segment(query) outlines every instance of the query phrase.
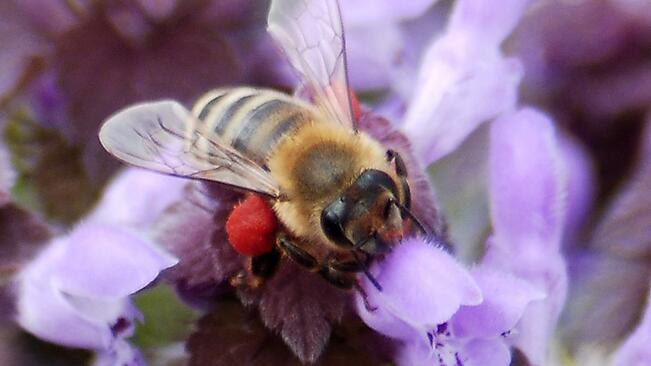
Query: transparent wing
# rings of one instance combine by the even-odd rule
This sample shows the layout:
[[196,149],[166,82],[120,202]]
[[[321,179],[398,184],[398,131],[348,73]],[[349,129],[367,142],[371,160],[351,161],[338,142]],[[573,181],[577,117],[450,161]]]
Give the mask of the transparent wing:
[[107,151],[122,161],[140,167],[167,174],[196,179],[213,181],[260,193],[274,197],[278,196],[278,188],[271,176],[257,164],[220,140],[218,136],[201,130],[201,125],[190,112],[177,102],[171,101],[160,101],[135,105],[119,112],[106,120],[99,133],[100,141]]
[[297,71],[304,84],[313,95],[316,104],[326,116],[333,119],[346,126],[355,127],[354,122],[348,84],[346,65],[345,42],[341,17],[337,0],[272,0],[268,21],[268,31],[283,50],[292,65]]

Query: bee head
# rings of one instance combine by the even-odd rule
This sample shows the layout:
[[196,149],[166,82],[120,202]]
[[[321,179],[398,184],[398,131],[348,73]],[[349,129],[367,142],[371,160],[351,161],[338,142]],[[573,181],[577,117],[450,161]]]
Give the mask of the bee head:
[[344,193],[323,209],[321,216],[321,225],[327,237],[338,246],[354,250],[358,250],[371,254],[381,254],[390,249],[393,244],[401,239],[403,235],[403,220],[397,185],[388,173],[379,170],[369,169],[364,171]]

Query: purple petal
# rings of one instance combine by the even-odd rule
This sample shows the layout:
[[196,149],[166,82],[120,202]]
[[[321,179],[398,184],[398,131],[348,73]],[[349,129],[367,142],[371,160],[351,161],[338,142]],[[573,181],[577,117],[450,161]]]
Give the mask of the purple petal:
[[463,305],[476,305],[482,301],[481,292],[468,272],[448,254],[433,243],[429,243],[417,238],[411,238],[398,245],[384,261],[374,264],[371,270],[382,287],[381,293],[373,286],[367,278],[362,277],[361,284],[367,294],[367,300],[370,305],[379,308],[374,311],[367,310],[361,295],[357,295],[356,300],[358,313],[367,325],[384,334],[400,338],[412,335],[405,333],[405,324],[417,331],[424,337],[428,331],[445,322]]
[[101,200],[93,211],[85,220],[89,221],[124,225],[136,228],[143,229],[151,225],[166,207],[181,197],[182,191],[187,181],[180,178],[159,174],[136,168],[128,168],[115,177],[104,193]]
[[146,363],[142,354],[128,343],[125,341],[119,340],[110,351],[101,352],[97,357],[93,365],[96,366],[145,366]]
[[346,27],[375,24],[384,24],[417,17],[421,15],[432,5],[438,0],[414,0],[410,1],[388,0],[347,0],[340,2],[341,10],[344,21]]
[[157,277],[160,271],[174,264],[175,260],[133,233],[111,226],[88,223],[82,223],[67,236],[55,239],[50,244],[37,258],[26,266],[17,277],[17,320],[22,327],[41,338],[68,346],[111,351],[116,338],[132,335],[134,320],[141,316],[126,297],[143,288]]
[[11,165],[8,152],[6,150],[4,144],[0,143],[0,207],[7,203],[11,201],[10,192],[15,180],[15,173]]
[[651,302],[647,301],[647,307],[642,320],[633,333],[627,338],[616,352],[614,356],[613,366],[642,365],[646,365],[651,364],[651,349],[649,345],[651,341]]
[[54,267],[52,281],[60,290],[73,295],[99,299],[111,299],[130,295],[143,288],[155,279],[162,270],[176,264],[177,260],[134,233],[119,227],[92,223],[81,223],[66,239],[67,243],[62,254],[62,260],[57,263],[51,263]]
[[608,253],[583,251],[575,254],[569,260],[571,277],[570,291],[567,307],[564,311],[563,321],[560,323],[564,337],[572,342],[571,346],[575,346],[580,343],[594,343],[611,345],[620,341],[634,328],[645,305],[651,272],[647,261],[642,259],[626,259],[613,256]]
[[34,70],[29,71],[30,65],[31,57],[39,55],[44,52],[44,45],[43,41],[40,37],[30,26],[28,17],[26,17],[18,1],[2,1],[0,4],[0,44],[2,44],[2,52],[0,52],[0,91],[0,99],[9,96],[21,79],[26,76],[28,72],[34,72]]
[[530,283],[538,292],[547,295],[544,299],[532,301],[527,306],[516,328],[517,332],[509,337],[509,342],[519,348],[533,364],[546,364],[549,343],[567,296],[567,273],[564,259],[559,252],[552,252],[536,240],[532,240],[525,245],[520,246],[518,251],[509,251],[498,245],[489,245],[482,264],[486,266],[511,272],[517,277]]
[[401,29],[395,24],[380,24],[376,26],[352,27],[346,30],[347,61],[349,73],[349,81],[352,88],[360,90],[379,89],[387,87],[391,81],[398,66],[400,56],[405,45]]
[[456,2],[456,5],[452,13],[449,25],[450,32],[459,32],[459,36],[464,40],[470,43],[469,47],[485,48],[489,50],[499,46],[512,31],[522,16],[530,0],[507,0],[499,2],[499,4],[478,0],[461,0]]
[[178,5],[179,0],[138,0],[139,5],[140,5],[145,13],[150,17],[157,20],[161,20],[166,18],[172,14],[175,9]]
[[[26,330],[40,338],[59,344],[72,347],[95,349],[108,349],[114,337],[110,327],[110,323],[96,321],[80,315],[64,294],[59,289],[52,278],[53,266],[65,259],[67,240],[63,238],[54,241],[41,253],[37,259],[24,268],[17,279],[17,322]],[[110,313],[113,317],[112,322],[117,320],[116,313],[126,312],[128,304],[125,298],[98,303],[96,309],[98,313],[102,314],[101,319],[105,321]]]
[[[454,10],[446,33],[434,42],[425,55],[415,93],[406,115],[403,128],[414,144],[416,151],[424,162],[428,164],[453,150],[481,123],[497,116],[503,112],[514,108],[516,100],[516,88],[522,73],[518,60],[502,58],[499,48],[500,35],[504,35],[519,19],[522,1],[515,1],[513,10],[506,5],[483,9],[476,0],[460,1]],[[483,24],[494,29],[476,29]]]
[[651,189],[651,122],[648,122],[644,133],[643,148],[640,152],[640,160],[634,167],[632,177],[622,186],[606,209],[604,214],[594,231],[592,239],[592,246],[597,249],[631,259],[647,256],[651,251],[651,203],[649,193]]
[[470,271],[473,277],[481,289],[484,300],[481,304],[474,306],[462,306],[450,322],[454,335],[458,337],[475,338],[484,338],[497,337],[501,334],[513,329],[522,316],[526,308],[532,301],[541,299],[545,297],[544,293],[537,291],[526,282],[508,273],[498,271],[483,267],[479,267]]
[[579,142],[564,134],[559,140],[560,144],[561,153],[567,167],[567,209],[565,221],[564,236],[564,241],[569,245],[573,245],[575,241],[579,240],[577,237],[582,226],[587,219],[593,205],[593,201],[595,193],[595,173],[592,161],[588,153]]
[[564,216],[565,189],[564,182],[564,171],[559,158],[554,129],[548,117],[532,109],[525,109],[503,117],[493,123],[491,131],[490,172],[490,194],[492,205],[491,209],[496,240],[496,244],[506,246],[515,253],[535,241],[549,250],[556,250],[560,244],[560,239]]
[[511,353],[505,342],[501,338],[493,339],[475,339],[470,341],[462,346],[459,352],[461,361],[463,366],[505,366],[510,365],[511,359]]
[[491,339],[477,339],[466,341],[453,340],[446,342],[445,340],[437,343],[433,348],[422,342],[409,342],[399,349],[396,356],[396,363],[401,366],[429,366],[433,365],[442,366],[509,366],[511,359],[511,355],[509,349],[503,339],[499,338]]
[[408,342],[398,349],[395,359],[396,364],[400,366],[410,366],[431,365],[438,361],[437,356],[429,346],[424,342],[419,340],[417,341]]
[[21,0],[20,3],[21,10],[25,13],[26,17],[35,28],[41,32],[52,36],[56,36],[62,33],[78,23],[81,17],[88,15],[90,5],[88,0],[76,1],[73,6],[60,1],[38,0]]

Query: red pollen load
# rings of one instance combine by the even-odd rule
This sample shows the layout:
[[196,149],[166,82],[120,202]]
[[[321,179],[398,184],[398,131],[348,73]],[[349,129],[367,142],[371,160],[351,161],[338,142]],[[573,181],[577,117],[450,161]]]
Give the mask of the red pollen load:
[[235,206],[231,212],[226,223],[226,230],[229,242],[236,251],[247,256],[255,256],[263,254],[272,250],[275,239],[275,232],[277,225],[277,218],[270,204],[262,196],[255,194],[249,194],[243,201]]

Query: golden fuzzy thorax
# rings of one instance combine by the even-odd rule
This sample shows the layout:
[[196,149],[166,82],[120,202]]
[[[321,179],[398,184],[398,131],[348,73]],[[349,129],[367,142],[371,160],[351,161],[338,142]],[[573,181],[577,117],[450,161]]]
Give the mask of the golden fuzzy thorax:
[[320,221],[321,211],[350,186],[365,169],[377,169],[387,172],[396,180],[395,173],[386,159],[386,150],[381,144],[363,132],[356,133],[346,127],[335,124],[315,121],[302,126],[296,131],[283,138],[269,155],[267,164],[274,179],[279,185],[282,198],[275,203],[274,208],[278,216],[293,235],[308,241],[310,246],[322,243],[335,250],[339,248],[330,243],[322,231]]

